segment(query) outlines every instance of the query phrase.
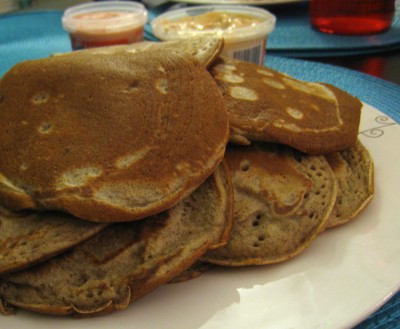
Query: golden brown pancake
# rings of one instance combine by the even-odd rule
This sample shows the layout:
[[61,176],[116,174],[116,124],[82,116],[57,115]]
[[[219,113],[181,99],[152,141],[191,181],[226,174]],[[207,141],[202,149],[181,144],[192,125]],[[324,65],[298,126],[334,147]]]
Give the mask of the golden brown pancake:
[[210,66],[222,51],[224,44],[223,38],[209,35],[210,36],[195,36],[183,40],[160,42],[154,42],[146,41],[135,43],[128,45],[124,45],[85,49],[80,51],[88,52],[95,54],[111,54],[121,52],[127,52],[131,54],[134,54],[140,51],[164,51],[167,49],[174,52],[187,54],[199,61],[206,68]]
[[327,223],[327,228],[341,225],[357,217],[362,210],[364,210],[371,201],[374,195],[374,166],[373,161],[368,151],[359,140],[355,146],[347,150],[326,155],[326,157],[338,182],[338,192],[335,205]]
[[235,191],[234,214],[234,222],[230,239],[227,245],[207,253],[202,257],[203,261],[230,266],[259,265],[269,264],[284,261],[297,255],[312,243],[316,237],[323,229],[334,204],[336,195],[336,182],[328,163],[323,156],[317,156],[305,155],[283,145],[254,143],[250,146],[228,146],[225,158],[232,173]]
[[55,212],[48,212],[42,213],[27,211],[20,213],[12,212],[0,206],[0,273],[4,273],[18,270],[47,259],[68,249],[78,244],[96,234],[106,227],[106,224],[100,223],[93,223],[81,220],[65,213]]
[[223,96],[228,110],[231,134],[231,141],[240,144],[248,144],[252,141],[262,141],[286,144],[303,152],[311,154],[323,154],[346,149],[354,145],[357,138],[362,103],[358,99],[331,85],[320,83],[313,83],[302,81],[268,68],[251,63],[227,58],[221,58],[213,63],[210,72],[216,80]]
[[94,55],[89,52],[78,52],[18,64],[5,75],[0,83],[0,120],[5,128],[0,131],[0,202],[10,208],[17,210],[28,208],[66,211],[77,217],[91,221],[110,222],[140,219],[169,208],[196,189],[215,169],[222,160],[229,133],[226,108],[215,82],[205,68],[189,55],[166,51],[142,51],[135,54],[120,52],[109,55]]
[[0,280],[0,310],[10,312],[12,306],[43,313],[64,315],[69,314],[90,315],[101,314],[126,308],[129,303],[148,293],[163,284],[168,282],[191,265],[205,252],[226,240],[227,232],[231,227],[232,215],[232,188],[226,167],[220,166],[213,175],[192,194],[170,209],[158,215],[139,221],[112,224],[95,236],[71,250],[32,268],[2,276]]
[[204,272],[208,271],[214,267],[215,267],[215,265],[210,263],[199,261],[197,261],[197,262],[177,276],[172,279],[169,283],[179,283],[194,279],[198,277],[204,273]]

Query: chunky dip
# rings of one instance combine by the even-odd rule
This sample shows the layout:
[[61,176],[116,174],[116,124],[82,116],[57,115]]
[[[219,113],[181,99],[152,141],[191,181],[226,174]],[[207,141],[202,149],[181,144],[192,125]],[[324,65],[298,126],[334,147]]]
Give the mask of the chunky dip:
[[264,62],[267,37],[270,32],[274,29],[276,17],[264,9],[247,6],[213,5],[212,6],[203,6],[191,7],[169,11],[159,16],[151,22],[152,30],[154,35],[161,40],[171,40],[184,39],[188,37],[203,34],[216,34],[223,37],[225,41],[225,46],[223,52],[224,55],[260,64]]

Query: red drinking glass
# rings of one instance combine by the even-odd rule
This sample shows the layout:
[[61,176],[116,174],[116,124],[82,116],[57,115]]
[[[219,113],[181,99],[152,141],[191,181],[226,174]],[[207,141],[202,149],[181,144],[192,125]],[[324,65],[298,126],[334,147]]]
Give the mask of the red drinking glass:
[[322,32],[334,34],[357,35],[361,35],[379,33],[388,29],[392,22],[395,10],[395,0],[310,0],[310,13],[311,25],[316,29]]

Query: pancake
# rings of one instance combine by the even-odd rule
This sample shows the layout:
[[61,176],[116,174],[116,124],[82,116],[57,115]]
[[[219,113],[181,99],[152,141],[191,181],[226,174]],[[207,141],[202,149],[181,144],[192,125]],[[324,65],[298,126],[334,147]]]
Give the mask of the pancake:
[[228,111],[231,134],[231,142],[246,145],[254,141],[261,141],[285,144],[309,154],[324,154],[346,149],[355,145],[357,137],[362,103],[356,98],[334,86],[322,83],[314,83],[302,81],[268,68],[247,62],[225,58],[221,58],[213,63],[210,72],[216,80],[226,103]]
[[344,224],[357,217],[362,210],[364,210],[371,201],[374,195],[374,168],[373,161],[367,149],[366,149],[359,140],[354,147],[344,151],[326,155],[326,157],[338,182],[338,192],[336,202],[333,210],[327,222],[327,228]]
[[163,284],[168,282],[191,265],[205,252],[226,240],[227,233],[232,223],[232,188],[226,167],[220,165],[212,177],[208,179],[195,192],[167,211],[140,221],[136,221],[111,224],[97,235],[69,251],[32,268],[2,276],[0,280],[0,309],[9,313],[13,306],[42,313],[65,315],[69,314],[90,315],[102,314],[126,308],[129,303],[148,293]]
[[140,219],[168,209],[195,190],[215,169],[222,160],[229,135],[227,112],[215,82],[205,68],[190,56],[166,50],[162,51],[119,52],[114,54],[94,55],[89,52],[77,52],[66,55],[19,63],[0,80],[0,120],[5,128],[0,131],[0,202],[12,210],[32,209],[62,210],[82,219],[103,222],[127,221]]
[[323,229],[335,202],[336,192],[336,182],[328,163],[323,156],[305,155],[283,145],[254,143],[249,146],[228,146],[225,158],[232,173],[235,193],[234,210],[234,223],[229,242],[224,246],[215,250],[208,252],[202,257],[202,261],[229,266],[262,265],[285,261],[297,255],[308,247]]
[[78,244],[96,234],[106,227],[106,224],[100,223],[93,223],[81,220],[67,214],[56,212],[37,213],[30,211],[20,213],[16,213],[0,207],[0,273],[4,273],[18,270],[47,259],[68,249]]
[[220,54],[223,48],[224,44],[223,38],[209,35],[203,36],[196,36],[188,38],[184,40],[157,42],[146,41],[125,45],[112,46],[96,48],[90,48],[79,51],[89,52],[93,54],[111,54],[121,52],[126,52],[134,54],[140,51],[162,51],[167,49],[174,52],[187,54],[196,59],[200,64],[206,68],[208,68]]
[[216,266],[214,264],[198,261],[190,267],[172,279],[169,283],[179,283],[194,279],[195,278],[199,277],[201,275],[205,272],[211,269]]

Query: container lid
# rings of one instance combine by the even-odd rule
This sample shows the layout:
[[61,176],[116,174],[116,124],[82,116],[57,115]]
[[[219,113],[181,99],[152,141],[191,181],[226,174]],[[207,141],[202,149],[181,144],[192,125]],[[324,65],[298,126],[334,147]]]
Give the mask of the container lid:
[[147,11],[144,6],[140,3],[129,1],[104,1],[84,4],[71,7],[66,10],[62,18],[62,24],[65,30],[72,32],[79,30],[83,30],[88,32],[92,31],[113,32],[124,30],[128,28],[134,28],[145,25],[147,18]]
[[246,40],[265,36],[272,32],[275,27],[276,17],[268,11],[261,8],[239,5],[210,5],[206,6],[198,6],[168,11],[154,19],[151,23],[153,34],[161,40],[172,40],[181,39],[202,34],[214,34],[224,37],[226,42],[230,42]]

